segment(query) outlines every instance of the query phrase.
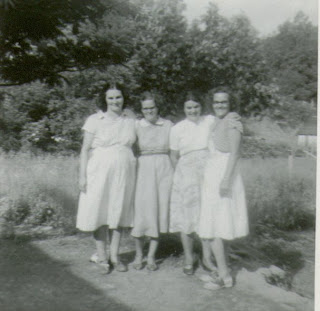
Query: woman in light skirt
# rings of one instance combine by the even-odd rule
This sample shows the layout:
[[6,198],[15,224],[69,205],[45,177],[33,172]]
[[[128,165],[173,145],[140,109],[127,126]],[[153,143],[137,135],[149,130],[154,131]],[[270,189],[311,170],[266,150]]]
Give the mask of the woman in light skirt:
[[242,179],[239,170],[239,158],[241,139],[243,129],[240,121],[229,121],[236,119],[237,114],[230,112],[230,91],[226,88],[219,88],[211,91],[211,97],[213,100],[213,110],[217,121],[213,124],[209,138],[209,156],[206,164],[202,189],[201,208],[199,222],[199,234],[204,244],[207,244],[211,249],[216,259],[220,280],[206,284],[205,286],[210,289],[216,289],[222,286],[226,287],[230,287],[234,284],[227,265],[223,240],[231,240],[246,236],[249,231],[245,194]]

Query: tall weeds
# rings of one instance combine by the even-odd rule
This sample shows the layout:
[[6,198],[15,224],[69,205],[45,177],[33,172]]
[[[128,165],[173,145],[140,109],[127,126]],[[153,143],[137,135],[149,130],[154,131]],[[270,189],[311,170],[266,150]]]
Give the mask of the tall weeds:
[[249,213],[252,226],[261,225],[267,225],[282,230],[301,230],[315,227],[316,187],[315,173],[316,165],[314,159],[300,158],[294,159],[294,164],[291,172],[289,172],[287,160],[282,158],[276,159],[252,159],[243,161],[243,176],[245,181]]
[[36,157],[26,153],[0,155],[0,215],[3,214],[7,220],[11,221],[16,224],[25,222],[36,225],[49,224],[59,227],[72,227],[74,224],[74,216],[76,212],[76,207],[78,194],[77,185],[78,162],[76,158],[53,155],[38,156]]
[[[67,229],[67,231],[74,230],[78,196],[77,180],[78,174],[78,158],[70,156],[49,155],[35,156],[25,153],[17,154],[0,154],[0,216],[15,224],[27,223],[35,226],[46,224]],[[282,158],[275,159],[244,159],[241,164],[242,173],[245,184],[251,226],[256,227],[262,225],[267,225],[282,230],[300,230],[314,227],[316,186],[315,173],[316,164],[312,159],[300,158],[295,159],[291,175],[288,174],[288,167],[286,159]]]

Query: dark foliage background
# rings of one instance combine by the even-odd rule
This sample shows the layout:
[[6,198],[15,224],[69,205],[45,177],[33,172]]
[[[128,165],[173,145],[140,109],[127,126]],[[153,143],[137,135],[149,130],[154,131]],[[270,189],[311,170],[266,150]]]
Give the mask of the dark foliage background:
[[[56,1],[44,0],[1,0],[0,6],[0,146],[4,151],[25,150],[69,153],[78,152],[81,142],[80,128],[87,116],[95,111],[98,92],[107,79],[117,79],[125,85],[130,96],[126,104],[137,112],[139,108],[138,96],[144,91],[154,89],[162,95],[160,109],[162,114],[176,120],[182,117],[182,102],[187,91],[195,90],[203,94],[203,101],[208,90],[219,85],[230,85],[236,96],[235,109],[246,118],[262,118],[267,116],[285,128],[297,129],[309,116],[314,114],[317,95],[317,29],[302,12],[298,13],[294,19],[279,26],[278,32],[266,38],[260,38],[246,16],[242,15],[227,19],[220,14],[217,6],[212,3],[201,19],[189,26],[183,14],[184,4],[182,0],[81,0]],[[247,142],[250,148],[257,143]]]

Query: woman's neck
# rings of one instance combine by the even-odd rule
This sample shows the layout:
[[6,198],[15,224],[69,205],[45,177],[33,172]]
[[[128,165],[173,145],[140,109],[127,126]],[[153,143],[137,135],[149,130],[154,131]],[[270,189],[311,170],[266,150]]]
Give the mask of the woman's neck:
[[187,120],[193,123],[198,124],[200,122],[201,118],[201,115],[200,117],[196,119],[192,119],[186,118]]
[[107,110],[106,115],[111,118],[116,118],[120,116],[121,116],[122,111],[120,114],[120,112],[118,113],[113,111]]
[[150,120],[146,120],[149,122],[154,125],[156,124],[159,118],[159,116],[157,116],[157,118]]
[[221,120],[225,119],[225,117],[229,114],[229,112],[224,115],[222,116],[217,116],[215,117],[219,120]]

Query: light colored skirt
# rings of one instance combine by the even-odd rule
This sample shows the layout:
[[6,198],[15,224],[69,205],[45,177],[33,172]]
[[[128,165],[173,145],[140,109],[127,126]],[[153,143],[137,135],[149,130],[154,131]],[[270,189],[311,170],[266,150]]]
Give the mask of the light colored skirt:
[[197,150],[199,151],[194,151],[182,156],[179,160],[174,174],[170,205],[170,232],[182,232],[186,234],[190,234],[198,231],[198,225],[201,200],[201,188],[204,166],[206,162],[208,154],[208,150]]
[[230,153],[223,153],[219,151],[216,151],[210,154],[210,155],[205,168],[203,185],[202,190],[202,200],[199,224],[199,236],[206,239],[219,238],[230,240],[242,237],[247,235],[249,231],[245,192],[241,176],[237,165],[233,177],[231,193],[230,197],[221,197],[219,193],[220,184],[223,179]]
[[108,225],[110,229],[115,229],[119,227],[127,227],[132,226],[133,218],[133,200],[135,181],[136,160],[131,149],[125,146],[117,145],[108,147],[99,147],[94,149],[88,161],[87,170],[87,183],[86,192],[81,192],[80,194],[77,218],[77,228],[83,231],[93,231],[104,225]]
[[170,197],[173,173],[173,170],[169,156],[165,154],[155,154],[153,155],[146,155],[138,157],[138,162],[137,179],[135,197],[134,222],[134,227],[131,234],[135,237],[147,236],[156,238],[159,237],[159,232],[164,233],[168,232],[169,216],[169,201]]

